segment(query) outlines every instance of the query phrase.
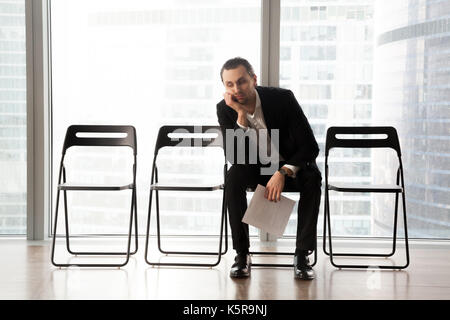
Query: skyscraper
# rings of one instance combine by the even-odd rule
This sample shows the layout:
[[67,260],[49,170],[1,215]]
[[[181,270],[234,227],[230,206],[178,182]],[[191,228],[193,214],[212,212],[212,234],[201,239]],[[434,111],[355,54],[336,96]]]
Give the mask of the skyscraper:
[[[408,228],[411,237],[430,238],[448,238],[450,227],[450,70],[450,1],[416,0],[393,1],[388,7],[383,1],[377,1],[376,12],[376,39],[375,62],[376,66],[374,119],[376,123],[395,126],[399,132],[404,164],[406,191],[406,204],[408,215]],[[381,201],[376,202],[375,219],[379,233],[384,234],[391,229],[392,220],[390,212],[394,202]],[[383,162],[388,169],[386,174],[395,175],[396,162],[379,155],[374,161]]]

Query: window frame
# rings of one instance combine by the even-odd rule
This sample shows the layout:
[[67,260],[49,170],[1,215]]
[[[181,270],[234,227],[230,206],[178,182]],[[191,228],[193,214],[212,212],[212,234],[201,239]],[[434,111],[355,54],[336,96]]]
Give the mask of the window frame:
[[26,48],[27,104],[27,240],[43,240],[48,238],[50,229],[49,220],[51,212],[51,145],[52,141],[51,130],[51,84],[49,36],[49,0],[25,0]]

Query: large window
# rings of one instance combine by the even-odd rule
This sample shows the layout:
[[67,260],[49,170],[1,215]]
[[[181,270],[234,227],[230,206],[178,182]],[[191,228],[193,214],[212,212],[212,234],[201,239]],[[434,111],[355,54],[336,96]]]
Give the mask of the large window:
[[[281,0],[280,60],[280,87],[290,88],[294,93],[308,118],[317,140],[321,151],[317,160],[320,169],[324,177],[324,154],[326,130],[329,126],[344,125],[370,125],[372,121],[373,52],[374,48],[374,0],[352,1],[334,1],[327,3],[311,0]],[[351,235],[374,236],[372,216],[373,199],[370,194],[330,194],[330,210],[333,215],[333,235]],[[368,183],[372,182],[375,173],[371,159],[372,155],[370,150],[338,150],[330,153],[330,181]],[[286,232],[295,235],[297,222],[296,215],[292,215]],[[318,230],[321,235],[323,220],[319,220]],[[321,219],[323,216],[323,200],[321,206]]]
[[0,182],[0,234],[26,234],[26,228],[27,170],[26,141],[26,66],[25,31],[25,0],[0,0]]
[[[406,178],[407,203],[409,228],[412,237],[427,238],[450,238],[450,78],[450,1],[410,1],[402,0],[393,2],[390,8],[381,1],[375,6],[377,38],[375,54],[374,83],[374,98],[373,123],[384,123],[395,126],[399,132],[403,150],[403,156]],[[378,202],[374,217],[382,230],[389,228],[384,214],[387,203]],[[380,169],[393,174],[393,165],[381,157],[376,157],[377,161],[385,163],[385,167]],[[376,178],[382,177],[380,170]]]
[[[450,131],[449,123],[450,89],[448,84],[450,77],[449,51],[450,45],[449,2],[428,0],[423,1],[401,0],[392,2],[368,0],[353,1],[341,0],[323,2],[315,0],[281,0],[280,65],[280,86],[292,89],[309,119],[321,148],[318,163],[323,173],[325,135],[327,127],[338,125],[371,125],[394,126],[399,134],[404,164],[409,236],[417,238],[450,238]],[[341,194],[331,192],[330,197],[333,231],[337,235],[387,236],[392,234],[394,197],[387,195],[361,194]],[[398,163],[395,153],[389,150],[337,150],[330,153],[330,181],[370,183],[394,183]],[[296,217],[292,215],[288,233],[295,234]],[[322,221],[318,230],[322,231]]]
[[[281,0],[280,41],[279,54],[279,86],[292,89],[309,120],[321,149],[318,164],[323,174],[325,134],[328,127],[339,125],[391,125],[397,128],[403,152],[406,188],[409,236],[420,238],[450,238],[450,147],[449,143],[450,67],[449,62],[450,30],[448,18],[450,7],[448,1],[378,0]],[[151,166],[157,130],[162,124],[217,124],[215,104],[222,98],[223,89],[218,72],[225,59],[236,56],[246,57],[260,76],[261,36],[261,0],[175,1],[52,0],[51,5],[52,66],[53,86],[53,133],[54,193],[57,175],[57,166],[66,128],[71,124],[132,124],[138,129],[138,206],[141,231],[145,229]],[[394,197],[387,195],[330,193],[333,229],[335,235],[386,236],[391,234]],[[221,192],[208,195],[191,193],[160,193],[165,234],[212,234],[218,232]],[[330,155],[330,181],[370,183],[395,183],[396,155],[389,150],[334,150]],[[100,194],[72,194],[69,198],[72,233],[124,233],[126,226],[118,217],[128,210],[127,194],[100,199]],[[222,155],[219,150],[175,153],[164,149],[159,166],[161,180],[181,176],[221,179]],[[126,179],[118,171],[130,162],[131,155],[107,155],[105,150],[79,149],[68,155],[68,171],[73,179],[104,183],[104,173],[112,170],[118,174],[108,179]],[[285,234],[295,235],[296,216],[294,212]],[[322,231],[323,203],[321,203],[318,231]],[[100,230],[95,225],[107,226]]]
[[[166,124],[217,124],[216,105],[221,99],[223,91],[219,73],[222,65],[229,58],[240,55],[252,61],[259,76],[260,44],[260,2],[252,0],[194,1],[176,0],[166,1],[56,0],[51,2],[52,23],[53,131],[54,187],[56,183],[58,166],[64,135],[67,127],[72,124],[130,124],[136,126],[138,137],[138,206],[140,230],[144,232],[147,219],[148,195],[155,140],[159,126]],[[159,192],[164,234],[215,234],[219,232],[222,192],[218,191],[209,193],[189,193]],[[126,230],[126,223],[119,217],[127,217],[129,194],[92,194],[72,192],[68,194],[72,233],[119,233]],[[223,180],[223,151],[216,149],[208,150],[201,154],[199,150],[190,153],[162,149],[158,167],[160,181],[181,176]],[[131,154],[107,156],[109,150],[99,151],[79,148],[67,156],[67,173],[71,172],[70,179],[102,183],[106,172],[118,172],[130,162]],[[115,179],[127,178],[117,173]]]

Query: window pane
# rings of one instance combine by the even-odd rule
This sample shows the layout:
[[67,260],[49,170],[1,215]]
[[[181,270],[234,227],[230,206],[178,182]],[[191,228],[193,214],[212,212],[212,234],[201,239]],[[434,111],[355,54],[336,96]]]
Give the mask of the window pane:
[[[449,110],[450,92],[447,84],[450,77],[449,59],[450,31],[447,17],[450,11],[450,5],[444,1],[420,1],[405,0],[390,2],[369,0],[353,1],[328,1],[319,6],[320,0],[281,0],[280,85],[293,90],[311,124],[321,149],[318,162],[323,174],[324,148],[326,127],[343,125],[371,125],[394,126],[399,133],[404,163],[409,236],[420,238],[450,238],[450,178]],[[367,194],[342,194],[330,192],[333,233],[337,235],[392,236],[394,196]],[[357,150],[337,149],[330,153],[330,182],[394,183],[398,164],[395,153],[387,150]],[[293,213],[287,233],[295,234],[296,217]],[[318,228],[322,234],[323,201]],[[402,223],[398,235],[403,236]]]
[[26,137],[27,133],[26,122],[26,64],[25,33],[25,0],[0,0],[0,179],[1,183],[0,188],[0,234],[26,234],[26,202],[27,196]]
[[[219,73],[222,65],[230,57],[241,56],[251,61],[259,76],[260,36],[260,1],[251,0],[197,1],[156,1],[66,0],[52,2],[53,113],[54,179],[53,191],[56,191],[58,163],[66,128],[72,124],[130,124],[136,127],[138,135],[138,207],[140,231],[144,233],[147,216],[151,166],[157,131],[162,124],[217,124],[216,107],[224,92]],[[164,234],[219,234],[222,192],[209,193],[160,192],[160,204]],[[102,195],[95,193],[90,195],[73,193],[69,198],[72,233],[108,233],[125,232],[129,194]],[[162,150],[159,156],[158,168],[160,181],[182,177],[200,177],[222,181],[223,152],[213,149],[204,151]],[[123,156],[117,153],[111,157],[105,153],[112,150],[92,151],[81,148],[72,152],[68,165],[72,165],[70,178],[85,181],[105,182],[106,176],[110,179],[129,179],[129,170],[125,176],[116,172],[130,163],[130,154]],[[111,170],[117,174],[113,177],[109,174]]]
[[[371,93],[373,60],[370,54],[362,54],[372,51],[373,36],[367,37],[366,33],[373,28],[373,0],[361,1],[350,3],[346,1],[334,1],[318,6],[321,2],[310,0],[293,1],[281,0],[281,18],[280,45],[286,53],[280,61],[280,87],[289,88],[293,91],[310,123],[321,150],[318,160],[318,165],[324,177],[324,148],[326,129],[332,125],[368,125],[371,121],[372,99]],[[371,196],[367,194],[348,194],[344,196],[335,196],[330,194],[330,209],[333,214],[333,233],[337,235],[372,235],[371,214]],[[336,154],[329,154],[336,157],[336,161],[330,164],[330,181],[370,183],[373,176],[370,151],[362,149],[341,150]],[[286,233],[292,235],[296,234],[297,214],[292,214]],[[322,200],[318,228],[321,235],[323,223],[323,202]],[[352,176],[360,176],[355,181]]]
[[[450,238],[450,67],[450,25],[449,21],[450,7],[449,1],[402,1],[394,1],[391,6],[377,2],[376,13],[383,17],[383,23],[376,20],[377,40],[375,55],[375,62],[377,66],[374,70],[374,102],[373,119],[375,123],[382,123],[394,126],[398,129],[403,150],[402,155],[405,172],[408,218],[408,229],[412,237],[435,238]],[[387,203],[377,202],[374,214],[380,223],[380,229],[386,230],[386,217]],[[389,161],[387,174],[395,174],[396,167]],[[376,160],[380,162],[387,161],[382,155],[376,155]]]

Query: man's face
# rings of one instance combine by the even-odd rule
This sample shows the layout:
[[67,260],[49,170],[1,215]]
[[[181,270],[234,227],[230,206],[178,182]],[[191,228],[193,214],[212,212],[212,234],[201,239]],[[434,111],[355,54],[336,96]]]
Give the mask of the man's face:
[[239,103],[243,104],[247,104],[249,100],[254,94],[254,89],[256,85],[257,81],[256,74],[252,77],[249,75],[244,66],[240,65],[236,69],[224,70],[222,74],[223,83],[227,92],[231,94]]

